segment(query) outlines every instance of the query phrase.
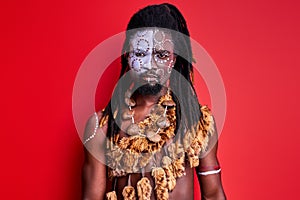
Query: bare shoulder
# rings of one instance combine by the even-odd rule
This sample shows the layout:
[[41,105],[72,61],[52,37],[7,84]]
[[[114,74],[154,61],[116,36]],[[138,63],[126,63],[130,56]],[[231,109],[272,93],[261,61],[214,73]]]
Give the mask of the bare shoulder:
[[206,145],[205,151],[202,152],[200,158],[201,156],[202,160],[210,160],[207,158],[211,158],[216,159],[217,150],[218,142],[218,134],[215,119],[213,114],[211,110],[207,105],[203,105],[202,107],[201,105],[201,110],[202,116],[201,114],[201,119],[203,126],[203,127],[206,131],[207,137],[207,147]]
[[103,116],[102,110],[98,112],[96,112],[90,116],[86,123],[83,142],[85,147],[89,152],[95,156],[95,154],[101,153],[105,143],[107,130],[107,125],[106,120],[107,122],[107,117]]
[[106,130],[106,126],[100,126],[101,120],[104,118],[101,111],[91,115],[87,120],[84,135],[84,162],[82,170],[82,174],[83,198],[81,199],[104,199],[105,190],[106,186],[106,171],[105,152]]

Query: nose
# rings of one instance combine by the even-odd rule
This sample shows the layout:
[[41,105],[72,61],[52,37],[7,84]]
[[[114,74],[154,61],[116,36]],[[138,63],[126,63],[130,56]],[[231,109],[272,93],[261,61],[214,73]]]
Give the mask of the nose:
[[157,69],[157,64],[155,60],[155,56],[154,58],[155,55],[152,53],[151,53],[144,64],[144,68],[147,70],[152,70]]
[[157,69],[158,67],[157,66],[156,57],[155,59],[155,54],[152,54],[151,59],[151,65],[152,69]]

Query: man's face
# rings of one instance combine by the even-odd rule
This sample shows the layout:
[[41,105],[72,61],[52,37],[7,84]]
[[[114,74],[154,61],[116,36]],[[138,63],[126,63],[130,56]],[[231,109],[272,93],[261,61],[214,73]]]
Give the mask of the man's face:
[[130,50],[128,59],[128,63],[131,69],[130,72],[133,79],[143,85],[154,86],[158,84],[164,85],[169,78],[172,68],[175,64],[174,49],[174,45],[172,41],[171,34],[162,31],[158,29],[146,29],[141,31],[137,31],[133,36],[130,41]]

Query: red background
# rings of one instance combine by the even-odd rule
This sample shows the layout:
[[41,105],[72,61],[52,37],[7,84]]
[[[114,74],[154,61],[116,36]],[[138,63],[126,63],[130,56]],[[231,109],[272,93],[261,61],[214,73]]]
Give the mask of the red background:
[[[34,1],[1,1],[1,7],[1,85],[1,144],[0,191],[1,199],[80,199],[80,171],[83,160],[82,145],[75,128],[72,116],[72,90],[77,71],[85,57],[97,44],[111,36],[124,30],[132,14],[146,5],[162,1],[52,1]],[[245,199],[297,199],[300,174],[299,154],[297,147],[299,139],[298,117],[299,111],[299,66],[300,2],[295,0],[273,1],[244,0],[212,1],[195,0],[191,1],[178,1],[170,1],[178,6],[187,20],[192,37],[204,47],[215,61],[223,78],[227,95],[227,115],[223,132],[219,141],[219,158],[222,165],[222,178],[227,197],[232,200]],[[201,103],[209,103],[209,98],[200,94],[203,89],[199,87]]]

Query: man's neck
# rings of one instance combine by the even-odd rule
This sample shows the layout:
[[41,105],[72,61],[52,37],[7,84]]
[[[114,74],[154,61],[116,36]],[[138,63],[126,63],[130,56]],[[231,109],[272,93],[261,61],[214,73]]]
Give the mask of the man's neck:
[[137,94],[136,96],[136,100],[137,106],[140,106],[149,107],[157,103],[160,97],[166,94],[167,90],[167,88],[163,87],[160,92],[154,95],[145,95]]

